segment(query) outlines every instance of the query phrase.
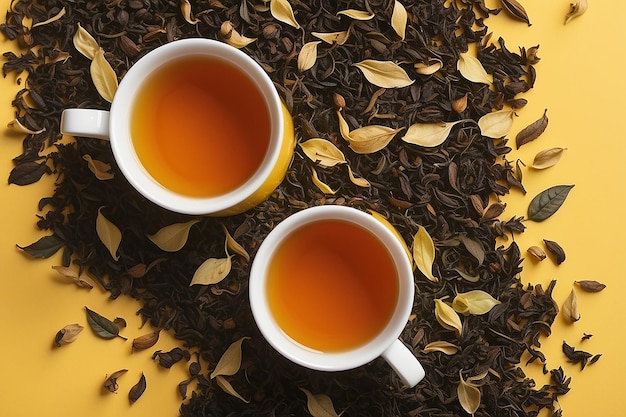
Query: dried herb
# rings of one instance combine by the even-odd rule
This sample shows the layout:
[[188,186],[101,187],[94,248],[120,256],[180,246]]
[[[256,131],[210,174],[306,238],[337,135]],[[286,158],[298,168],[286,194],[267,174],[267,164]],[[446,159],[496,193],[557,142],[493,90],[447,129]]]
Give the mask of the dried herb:
[[545,245],[549,253],[554,254],[555,263],[560,264],[565,261],[566,255],[564,250],[557,242],[545,239],[543,239]]
[[519,132],[516,136],[516,145],[518,149],[522,146],[538,138],[544,132],[548,125],[547,110],[545,108],[543,116],[526,127]]
[[121,369],[107,376],[104,382],[103,387],[108,391],[112,393],[116,393],[119,387],[119,385],[117,381],[119,377],[120,377],[127,372],[127,369]]
[[574,185],[558,185],[549,188],[539,193],[532,199],[528,209],[528,219],[539,222],[545,220],[554,214],[563,204]]
[[112,339],[118,337],[126,340],[126,338],[120,335],[119,332],[120,330],[117,324],[113,322],[96,312],[89,309],[90,308],[85,307],[87,318],[88,323],[94,332],[100,337],[106,339]]
[[566,16],[565,23],[566,25],[573,19],[580,16],[585,13],[588,7],[587,0],[578,0],[574,3],[570,3],[570,8]]
[[76,340],[80,333],[83,329],[83,327],[76,323],[72,324],[66,326],[57,332],[54,339],[54,344],[56,347],[60,347],[65,344],[71,343]]
[[129,400],[131,404],[136,402],[141,396],[144,392],[146,388],[146,380],[145,376],[142,371],[141,377],[138,382],[130,389],[129,394]]
[[160,331],[159,330],[134,338],[132,342],[132,350],[141,350],[149,348],[155,345],[159,339]]
[[159,350],[155,351],[152,357],[153,360],[157,360],[160,366],[166,368],[170,368],[176,363],[184,359],[188,361],[191,357],[189,351],[176,347],[171,350],[166,352]]
[[577,297],[575,291],[572,289],[569,295],[564,302],[562,306],[562,313],[569,321],[574,322],[580,320],[581,315],[579,311],[578,306]]
[[146,236],[162,250],[168,252],[175,252],[183,248],[188,239],[189,234],[191,227],[199,222],[199,220],[192,220],[182,223],[177,223],[162,227],[155,234]]
[[500,0],[502,5],[513,17],[527,23],[530,27],[531,25],[529,18],[523,6],[516,0]]
[[532,168],[537,169],[545,169],[553,166],[557,164],[561,158],[562,154],[567,149],[563,148],[556,147],[541,151],[535,155],[532,165]]
[[599,292],[605,289],[606,285],[597,281],[593,280],[580,280],[574,282],[584,290],[590,292]]
[[578,350],[574,347],[569,345],[563,340],[562,348],[563,352],[570,362],[574,364],[581,364],[581,371],[585,368],[587,364],[592,364],[596,362],[601,356],[601,354],[594,355],[586,351]]
[[532,246],[527,249],[527,252],[533,256],[536,259],[540,261],[544,260],[547,256],[547,255],[544,250],[537,246]]

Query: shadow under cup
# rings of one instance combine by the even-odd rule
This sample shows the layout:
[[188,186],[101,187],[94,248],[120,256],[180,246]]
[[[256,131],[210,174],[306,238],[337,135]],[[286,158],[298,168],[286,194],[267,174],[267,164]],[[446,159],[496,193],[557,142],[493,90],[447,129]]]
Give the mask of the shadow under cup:
[[114,155],[124,175],[135,188],[150,200],[167,209],[187,214],[232,215],[248,210],[266,199],[282,180],[292,157],[295,142],[291,117],[281,101],[269,77],[254,60],[235,48],[223,43],[206,39],[185,39],[167,44],[152,51],[135,63],[124,77],[113,100],[110,113],[110,136]]
[[405,326],[413,306],[414,291],[412,270],[403,248],[393,233],[370,215],[353,208],[338,206],[320,206],[307,209],[292,215],[276,226],[262,243],[252,265],[249,288],[251,308],[259,329],[270,344],[285,357],[308,368],[326,371],[336,371],[352,369],[365,364],[384,354],[398,338]]

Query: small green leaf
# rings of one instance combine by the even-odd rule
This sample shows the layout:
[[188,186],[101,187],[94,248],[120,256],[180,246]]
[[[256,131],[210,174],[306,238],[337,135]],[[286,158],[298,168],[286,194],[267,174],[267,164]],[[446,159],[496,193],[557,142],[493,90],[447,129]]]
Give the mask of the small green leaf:
[[537,221],[537,222],[545,220],[554,214],[566,200],[568,194],[575,185],[559,185],[548,188],[534,197],[531,202],[528,209],[528,216],[529,220]]
[[17,247],[35,258],[39,258],[43,259],[48,258],[56,253],[60,248],[64,246],[64,242],[55,235],[49,235],[41,238],[35,242],[29,245],[24,247],[17,245]]
[[105,339],[111,339],[117,337],[119,337],[125,340],[127,339],[120,335],[118,326],[113,322],[104,317],[96,312],[89,309],[90,308],[85,307],[87,315],[87,320],[90,326],[95,333],[99,336]]

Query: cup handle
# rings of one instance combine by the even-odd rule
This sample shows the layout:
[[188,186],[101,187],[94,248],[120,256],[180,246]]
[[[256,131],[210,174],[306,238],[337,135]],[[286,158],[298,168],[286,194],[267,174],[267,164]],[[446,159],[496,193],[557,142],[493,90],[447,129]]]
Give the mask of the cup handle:
[[389,348],[382,353],[382,356],[397,374],[406,386],[413,387],[419,383],[425,377],[425,372],[422,366],[418,360],[409,349],[405,346],[401,340],[396,339]]
[[80,136],[100,139],[109,140],[109,112],[104,110],[90,109],[67,109],[62,112],[60,126],[61,133],[73,136]]

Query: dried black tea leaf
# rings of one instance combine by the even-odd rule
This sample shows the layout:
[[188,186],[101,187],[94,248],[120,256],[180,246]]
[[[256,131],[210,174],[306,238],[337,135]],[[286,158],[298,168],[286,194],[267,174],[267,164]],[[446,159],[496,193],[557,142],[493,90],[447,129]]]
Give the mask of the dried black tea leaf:
[[558,185],[549,188],[541,192],[532,199],[528,209],[528,219],[539,222],[545,220],[554,214],[563,204],[574,185]]
[[51,173],[51,170],[46,163],[46,161],[39,162],[33,161],[21,163],[12,169],[9,176],[8,183],[22,186],[32,184],[36,182],[45,174]]
[[130,389],[129,394],[129,400],[131,404],[136,402],[141,396],[144,392],[146,388],[146,380],[145,376],[142,371],[141,377],[138,382]]
[[95,333],[102,338],[107,339],[112,339],[116,337],[119,337],[125,340],[127,339],[119,334],[120,329],[114,322],[104,317],[98,313],[89,309],[90,308],[85,307],[87,315],[87,319],[90,326]]
[[119,387],[117,380],[120,376],[127,372],[127,369],[122,369],[113,373],[105,379],[103,386],[106,390],[112,393],[116,393]]
[[518,149],[522,146],[536,139],[544,132],[548,125],[547,110],[545,108],[543,116],[520,131],[516,136],[516,145]]
[[57,251],[63,247],[65,243],[55,235],[48,235],[50,236],[45,236],[33,243],[24,247],[17,245],[16,246],[20,249],[27,253],[31,256],[35,258],[48,258],[55,254]]
[[599,292],[605,289],[606,285],[597,281],[593,280],[580,280],[574,282],[584,290],[588,292]]
[[158,360],[159,365],[165,368],[169,368],[178,362],[184,359],[188,361],[191,357],[189,351],[176,347],[169,351],[165,352],[159,350],[153,353],[152,360]]
[[565,261],[566,255],[564,250],[557,242],[545,239],[543,239],[545,245],[547,249],[550,253],[554,255],[554,259],[557,264],[560,264]]
[[[568,359],[569,362],[575,364],[581,364],[581,370],[583,370],[589,362],[589,359],[595,356],[587,351],[578,350],[574,347],[569,345],[563,340],[562,348],[563,352]],[[598,357],[594,362],[598,360],[600,355],[594,355]]]

